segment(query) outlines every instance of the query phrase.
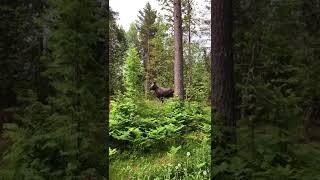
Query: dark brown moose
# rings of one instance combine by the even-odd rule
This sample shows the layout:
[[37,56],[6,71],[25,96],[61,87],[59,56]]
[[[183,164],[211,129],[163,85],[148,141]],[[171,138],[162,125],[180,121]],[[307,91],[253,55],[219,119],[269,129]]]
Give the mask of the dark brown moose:
[[165,88],[157,86],[156,82],[153,82],[150,87],[150,90],[154,90],[157,98],[159,98],[163,104],[163,99],[169,97],[173,97],[174,93],[174,90],[171,88]]

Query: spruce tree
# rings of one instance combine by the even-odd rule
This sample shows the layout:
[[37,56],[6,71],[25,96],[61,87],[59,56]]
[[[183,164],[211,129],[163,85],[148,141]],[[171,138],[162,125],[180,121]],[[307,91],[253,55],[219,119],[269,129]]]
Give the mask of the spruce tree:
[[151,44],[155,47],[153,51],[151,52],[151,56],[154,57],[154,60],[150,62],[151,72],[156,75],[155,81],[160,85],[164,87],[173,87],[173,67],[174,63],[173,58],[174,60],[173,53],[173,48],[172,37],[168,36],[168,25],[163,22],[163,18],[160,17],[159,16],[155,25],[156,29],[155,37],[151,40]]
[[46,73],[52,82],[52,86],[55,88],[56,94],[50,98],[50,102],[55,112],[48,118],[57,127],[52,133],[59,137],[62,148],[60,156],[64,159],[65,163],[60,165],[65,167],[66,176],[70,178],[82,178],[86,176],[94,176],[103,175],[107,170],[103,169],[104,157],[103,151],[105,144],[96,141],[101,138],[97,138],[102,129],[101,123],[103,112],[105,85],[104,78],[105,66],[104,59],[99,57],[100,52],[98,48],[99,36],[98,32],[104,24],[105,19],[96,19],[99,10],[96,1],[90,0],[81,1],[75,0],[70,1],[64,0],[51,2],[52,7],[55,14],[57,27],[53,31],[53,37],[49,47],[52,51],[52,61]]
[[131,40],[127,39],[125,31],[116,23],[116,21],[118,14],[115,12],[110,8],[109,19],[109,51],[110,57],[109,55],[110,63],[109,62],[110,70],[109,74],[110,78],[110,94],[113,95],[119,91],[123,92],[124,90],[123,82],[118,80],[122,78],[122,73],[120,73],[124,63],[124,59],[126,55],[126,52],[128,48],[128,42],[126,42]]
[[145,79],[144,84],[144,88],[145,96],[147,96],[149,91],[148,89],[150,85],[150,81],[155,78],[156,75],[150,71],[155,67],[151,67],[150,64],[155,59],[151,56],[151,52],[152,52],[154,48],[151,43],[151,40],[154,38],[156,30],[155,24],[156,20],[157,14],[156,10],[153,10],[150,4],[151,3],[147,3],[145,7],[142,11],[139,11],[137,26],[139,32],[140,46],[141,44],[140,51],[143,60],[144,72]]
[[107,148],[105,138],[107,136],[105,120],[106,108],[106,78],[105,35],[107,18],[105,14],[107,10],[104,5],[93,0],[62,0],[60,1],[49,1],[48,15],[50,23],[50,29],[52,35],[48,43],[49,52],[43,60],[46,69],[42,74],[48,78],[53,88],[53,92],[48,99],[47,106],[37,101],[37,96],[31,91],[19,102],[24,102],[24,109],[20,110],[17,119],[21,119],[20,124],[7,126],[8,134],[14,142],[5,157],[5,170],[1,173],[10,179],[49,179],[53,177],[59,179],[80,179],[93,178],[104,179],[108,171],[106,158]]
[[131,46],[128,51],[123,71],[124,83],[126,89],[125,94],[126,96],[130,98],[137,99],[142,96],[143,89],[142,87],[143,81],[142,77],[143,71],[140,61],[139,55],[137,50],[135,47]]
[[126,38],[128,42],[129,45],[133,45],[134,47],[138,49],[139,47],[138,31],[137,27],[135,23],[131,23],[128,31],[126,34]]

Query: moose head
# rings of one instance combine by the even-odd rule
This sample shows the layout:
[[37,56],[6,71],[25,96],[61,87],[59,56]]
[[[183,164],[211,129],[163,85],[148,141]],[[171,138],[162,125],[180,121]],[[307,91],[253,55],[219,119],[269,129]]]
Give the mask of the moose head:
[[154,81],[151,83],[150,90],[156,90],[158,86],[157,86],[155,81]]

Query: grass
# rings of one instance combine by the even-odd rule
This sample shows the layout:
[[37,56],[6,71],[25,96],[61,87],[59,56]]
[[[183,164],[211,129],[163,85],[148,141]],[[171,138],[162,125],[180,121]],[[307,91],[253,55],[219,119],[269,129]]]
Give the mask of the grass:
[[178,144],[165,151],[160,152],[156,150],[147,154],[129,151],[119,154],[113,155],[110,166],[110,180],[120,180],[124,179],[128,180],[161,179],[200,179],[202,180],[209,179],[210,149],[210,145],[207,136],[199,132],[194,132],[185,136],[187,143],[183,145]]
[[[138,110],[139,114],[138,118],[150,118],[160,122],[163,121],[174,121],[185,117],[194,118],[192,123],[187,120],[184,122],[189,123],[188,126],[182,134],[178,133],[176,137],[173,138],[170,130],[168,130],[170,138],[166,133],[167,140],[160,140],[161,143],[146,151],[139,149],[129,148],[120,152],[112,150],[110,161],[110,167],[109,171],[111,180],[123,180],[174,179],[197,179],[202,180],[209,179],[210,159],[210,134],[208,133],[206,128],[198,128],[203,126],[204,121],[201,116],[206,116],[206,118],[210,118],[210,112],[211,108],[206,104],[201,104],[194,102],[186,102],[186,110],[180,113],[172,103],[175,100],[166,100],[163,104],[159,101],[155,100],[144,100],[144,103],[140,104]],[[199,111],[197,107],[200,105],[203,112]],[[124,119],[126,123],[130,124],[130,120]],[[119,126],[118,128],[126,129],[126,127]],[[122,121],[122,119],[118,119],[118,123]],[[187,114],[190,110],[190,116],[186,115]],[[118,114],[122,115],[120,111],[119,110]],[[126,116],[121,117],[126,118]]]

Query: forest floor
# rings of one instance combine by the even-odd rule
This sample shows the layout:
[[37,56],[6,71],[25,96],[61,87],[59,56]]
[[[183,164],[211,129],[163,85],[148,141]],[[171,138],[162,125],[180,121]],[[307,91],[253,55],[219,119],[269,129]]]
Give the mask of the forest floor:
[[[110,166],[109,171],[111,180],[154,179],[197,179],[202,180],[209,179],[210,151],[210,135],[209,135],[201,130],[191,128],[193,129],[182,135],[177,135],[175,141],[169,144],[161,144],[147,151],[145,151],[138,149],[127,149],[122,152],[118,152],[110,156]],[[160,111],[161,115],[157,119],[164,119],[169,118],[165,109],[170,106],[169,100],[164,102],[163,105],[160,101],[154,100],[146,101],[147,107],[145,111],[150,113],[149,116],[156,111]],[[206,118],[210,118],[210,106],[205,105],[201,105]],[[201,124],[200,122],[195,124],[197,125]],[[190,107],[190,103],[186,106]]]
[[[166,151],[155,150],[148,153],[135,152],[129,151],[115,155],[111,161],[110,168],[110,180],[115,180],[147,179],[178,179],[178,177],[184,177],[184,179],[209,179],[209,169],[202,168],[210,162],[210,146],[209,141],[204,141],[205,135],[200,132],[195,132],[186,135],[187,143],[173,145],[173,148]],[[179,146],[181,147],[176,153],[172,153],[172,149]]]

